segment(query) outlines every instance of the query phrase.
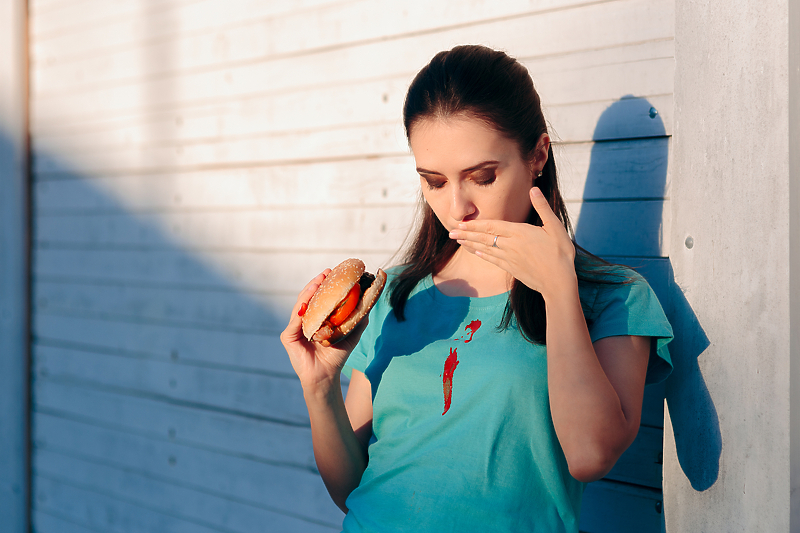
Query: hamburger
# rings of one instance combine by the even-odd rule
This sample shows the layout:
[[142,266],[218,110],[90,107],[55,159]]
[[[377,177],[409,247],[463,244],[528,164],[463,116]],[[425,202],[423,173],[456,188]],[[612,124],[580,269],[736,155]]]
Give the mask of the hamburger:
[[361,320],[368,314],[380,295],[385,285],[387,275],[379,268],[375,275],[365,272],[365,265],[361,260],[352,258],[344,261],[334,268],[323,281],[308,303],[301,320],[303,333],[308,340],[317,342],[325,346],[330,346],[343,338],[352,331]]

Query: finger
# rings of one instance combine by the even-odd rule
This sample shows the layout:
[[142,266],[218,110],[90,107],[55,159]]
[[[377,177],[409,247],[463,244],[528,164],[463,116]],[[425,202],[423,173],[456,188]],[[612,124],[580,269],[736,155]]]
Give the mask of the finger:
[[301,319],[300,315],[298,314],[303,305],[307,305],[309,301],[326,277],[331,271],[331,269],[325,269],[325,270],[309,282],[299,294],[295,304],[290,315],[290,320],[289,325],[292,326],[299,327]]
[[546,199],[538,187],[534,187],[530,189],[529,193],[532,204],[542,221],[544,226],[555,224],[563,226],[561,222],[552,210]]
[[501,220],[470,220],[458,224],[458,230],[453,230],[460,233],[463,232],[476,233],[508,236],[511,231],[511,223]]
[[494,254],[484,251],[479,250],[475,250],[474,252],[476,256],[490,263],[495,265],[508,272],[508,264],[506,260],[501,258]]
[[501,244],[505,238],[496,235],[478,233],[474,234],[470,234],[470,239],[456,239],[457,242],[471,252],[480,251],[491,254],[497,254],[502,252],[502,248]]

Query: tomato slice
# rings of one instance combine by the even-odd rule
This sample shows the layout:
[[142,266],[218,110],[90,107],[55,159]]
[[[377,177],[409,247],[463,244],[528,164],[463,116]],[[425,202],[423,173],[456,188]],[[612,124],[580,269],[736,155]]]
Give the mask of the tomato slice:
[[342,304],[334,312],[329,318],[329,322],[334,326],[338,326],[345,321],[356,307],[360,296],[360,287],[357,282],[350,291]]

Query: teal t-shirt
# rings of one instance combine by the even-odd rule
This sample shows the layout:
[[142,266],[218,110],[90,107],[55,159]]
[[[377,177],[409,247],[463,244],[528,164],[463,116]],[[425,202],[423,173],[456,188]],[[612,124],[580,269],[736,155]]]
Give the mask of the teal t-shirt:
[[[373,434],[369,447],[369,463],[358,486],[345,501],[349,510],[343,522],[344,532],[548,532],[577,532],[584,484],[572,478],[552,424],[547,388],[546,346],[528,343],[515,326],[498,330],[507,300],[507,293],[484,298],[448,297],[439,292],[428,276],[410,293],[405,310],[406,321],[398,322],[390,308],[387,290],[373,309],[370,322],[346,365],[365,373],[371,383],[373,399]],[[637,274],[632,284],[594,286],[580,291],[592,340],[619,335],[638,335],[654,337],[648,370],[648,383],[665,379],[672,367],[666,345],[672,338],[672,330],[653,291]]]

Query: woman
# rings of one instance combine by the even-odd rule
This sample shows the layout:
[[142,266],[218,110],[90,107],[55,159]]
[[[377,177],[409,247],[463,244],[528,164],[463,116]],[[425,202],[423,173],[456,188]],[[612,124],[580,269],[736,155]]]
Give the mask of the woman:
[[[577,531],[583,485],[604,476],[637,435],[645,382],[665,378],[671,367],[665,346],[673,334],[647,282],[627,268],[610,265],[581,250],[573,241],[566,210],[558,189],[555,163],[538,97],[526,69],[508,55],[480,46],[464,46],[440,53],[414,78],[406,98],[403,121],[419,175],[424,201],[419,229],[402,265],[389,271],[389,288],[373,310],[369,325],[329,349],[304,341],[297,313],[329,271],[312,280],[300,295],[282,339],[304,389],[318,468],[334,501],[346,512],[344,531]],[[339,377],[345,364],[353,370],[346,400],[342,398]]]

